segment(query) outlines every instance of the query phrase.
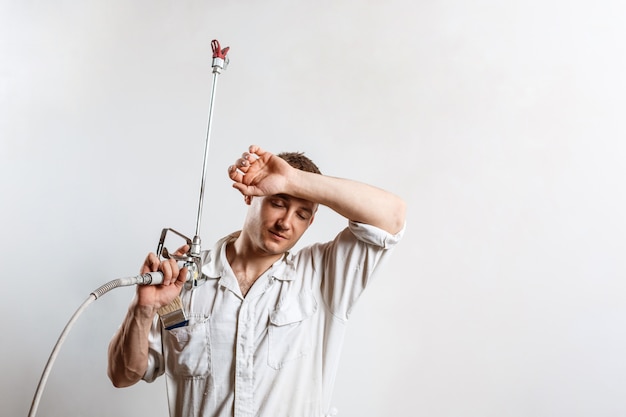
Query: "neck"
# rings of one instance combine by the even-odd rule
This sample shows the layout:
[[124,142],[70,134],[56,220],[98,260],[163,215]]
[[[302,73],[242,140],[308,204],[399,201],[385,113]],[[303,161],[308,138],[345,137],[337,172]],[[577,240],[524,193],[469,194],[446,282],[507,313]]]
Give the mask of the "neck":
[[234,242],[228,244],[226,248],[226,256],[231,268],[239,283],[242,292],[244,296],[257,279],[266,271],[278,260],[284,255],[282,254],[267,254],[254,249],[253,245],[247,244],[245,238],[242,233]]

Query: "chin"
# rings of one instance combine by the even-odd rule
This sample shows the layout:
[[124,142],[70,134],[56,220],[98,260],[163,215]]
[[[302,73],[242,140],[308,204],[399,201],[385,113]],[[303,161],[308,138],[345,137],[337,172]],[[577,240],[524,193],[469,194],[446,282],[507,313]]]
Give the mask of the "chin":
[[272,238],[264,244],[264,248],[268,253],[274,255],[278,254],[282,254],[290,250],[293,245],[291,245],[291,242],[284,241],[282,242],[278,242]]

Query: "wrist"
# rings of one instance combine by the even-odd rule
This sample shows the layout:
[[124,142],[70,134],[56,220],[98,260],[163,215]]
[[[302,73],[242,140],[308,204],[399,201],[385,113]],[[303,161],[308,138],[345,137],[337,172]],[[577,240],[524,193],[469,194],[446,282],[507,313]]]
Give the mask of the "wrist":
[[317,175],[292,167],[292,170],[286,178],[285,189],[285,194],[298,198],[310,200],[312,196],[311,195],[313,188],[309,176]]
[[139,320],[143,320],[152,322],[156,314],[158,309],[153,306],[145,305],[140,304],[136,299],[135,302],[131,306],[129,310],[129,314],[134,318]]

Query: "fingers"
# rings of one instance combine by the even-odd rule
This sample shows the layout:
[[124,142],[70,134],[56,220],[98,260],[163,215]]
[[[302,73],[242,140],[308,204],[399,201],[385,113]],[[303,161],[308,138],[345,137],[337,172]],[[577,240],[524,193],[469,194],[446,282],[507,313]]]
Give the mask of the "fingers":
[[140,274],[143,274],[149,272],[156,272],[158,269],[160,262],[160,261],[157,256],[153,253],[149,253],[146,258],[140,270]]
[[178,267],[173,259],[164,259],[159,266],[159,271],[163,272],[163,280],[162,285],[169,285],[172,283],[172,279],[174,264],[177,270]]
[[232,184],[232,187],[238,190],[242,195],[247,196],[254,196],[256,188],[251,186],[248,186],[242,183],[236,182]]
[[253,164],[261,157],[251,150],[256,149],[261,150],[257,147],[251,146],[250,148],[250,152],[244,152],[240,158],[236,162],[235,166],[241,170],[245,173],[249,167],[253,165]]
[[255,154],[256,156],[261,157],[265,154],[267,153],[267,152],[257,145],[250,145],[249,147],[249,151],[251,154]]
[[[149,272],[154,272],[159,271],[163,273],[163,280],[162,285],[170,285],[178,280],[180,275],[183,275],[182,279],[186,279],[186,274],[181,274],[176,260],[172,259],[165,259],[161,261],[154,253],[149,253],[146,258],[141,268],[140,273],[143,274]],[[176,254],[184,254],[188,249],[188,245],[185,245],[177,250]]]
[[168,259],[162,261],[158,269],[163,273],[163,280],[162,285],[166,286],[170,285],[174,281],[175,281],[178,274],[178,267],[176,261],[172,259]]
[[185,265],[180,271],[178,275],[176,281],[175,279],[174,284],[180,287],[186,283],[189,272],[187,267]]
[[244,172],[248,170],[247,169],[250,165],[250,161],[248,160],[248,156],[242,156],[242,157],[236,160],[235,166],[238,170],[239,169]]
[[256,189],[253,183],[263,177],[259,175],[267,163],[266,159],[272,155],[256,145],[251,145],[248,150],[241,155],[241,157],[236,160],[234,164],[228,167],[228,175],[233,182],[233,187],[239,191],[244,195],[255,195]]
[[254,161],[255,159],[252,155],[247,152],[245,152],[242,157],[236,160],[235,164],[228,167],[228,173],[230,178],[234,181],[238,182],[242,182],[245,174],[248,170],[250,166]]
[[228,166],[228,174],[231,179],[237,183],[243,183],[245,174],[249,171],[250,167],[260,158],[251,151],[256,147],[252,146],[250,148],[250,152],[244,152],[241,157],[236,160],[235,164]]
[[228,167],[228,174],[231,179],[232,180],[238,183],[242,183],[244,174],[240,171],[239,171],[235,165],[232,165]]
[[190,248],[189,245],[186,244],[178,248],[174,254],[180,256],[184,255],[188,252]]
[[256,145],[251,145],[248,151],[244,152],[240,158],[236,160],[235,167],[245,173],[249,167],[255,163],[261,156],[266,153],[266,152]]

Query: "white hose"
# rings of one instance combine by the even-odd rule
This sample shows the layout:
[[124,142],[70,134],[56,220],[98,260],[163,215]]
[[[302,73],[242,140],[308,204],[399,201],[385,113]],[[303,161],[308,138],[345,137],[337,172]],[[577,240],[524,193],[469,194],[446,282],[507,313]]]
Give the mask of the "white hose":
[[163,279],[162,273],[158,272],[152,272],[133,277],[116,279],[105,284],[93,291],[85,301],[81,305],[70,319],[58,339],[50,355],[41,377],[29,411],[28,417],[33,417],[35,416],[50,372],[62,345],[73,325],[85,309],[95,300],[109,291],[115,288],[139,284],[144,285],[151,284],[155,285],[161,283]]
[[31,417],[35,417],[43,391],[53,364],[57,356],[61,346],[74,323],[89,304],[97,298],[95,294],[92,293],[83,303],[74,314],[66,325],[57,342],[48,360],[41,377],[34,397],[31,406],[28,416]]

